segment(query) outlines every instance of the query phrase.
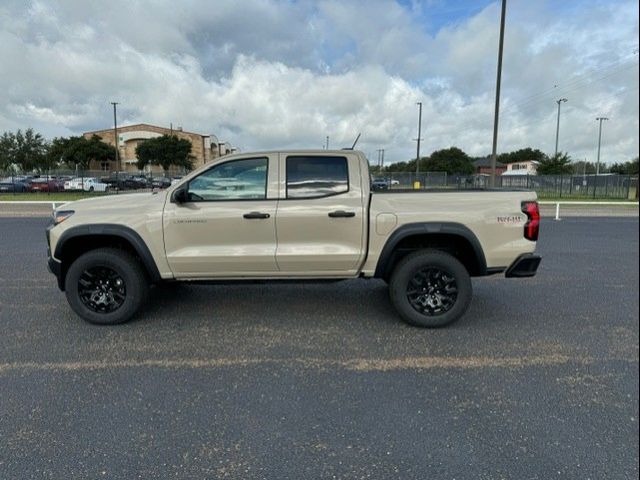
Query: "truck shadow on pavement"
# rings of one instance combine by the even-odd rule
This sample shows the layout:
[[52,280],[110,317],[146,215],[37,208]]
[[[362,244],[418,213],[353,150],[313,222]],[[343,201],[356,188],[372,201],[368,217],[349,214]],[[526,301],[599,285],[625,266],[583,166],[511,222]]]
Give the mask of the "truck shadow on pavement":
[[[164,284],[151,289],[149,300],[133,322],[179,322],[184,325],[191,322],[200,323],[204,320],[212,320],[219,324],[245,322],[249,325],[257,323],[274,325],[294,323],[299,324],[369,326],[395,325],[399,327],[415,328],[404,323],[391,304],[387,286],[381,281],[346,280],[338,282],[314,284],[297,284],[241,283],[214,285]],[[465,328],[474,322],[499,321],[500,311],[496,312],[491,296],[479,294],[473,300],[469,311],[462,319],[446,328]]]

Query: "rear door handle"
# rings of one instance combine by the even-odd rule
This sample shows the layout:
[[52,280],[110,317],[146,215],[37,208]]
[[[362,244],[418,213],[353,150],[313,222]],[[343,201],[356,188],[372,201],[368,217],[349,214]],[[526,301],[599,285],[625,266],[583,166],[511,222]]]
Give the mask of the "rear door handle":
[[242,216],[246,219],[265,219],[270,218],[270,214],[266,213],[258,212],[252,212],[246,213]]
[[332,218],[346,218],[355,217],[355,212],[344,211],[342,210],[339,210],[328,213],[328,216]]

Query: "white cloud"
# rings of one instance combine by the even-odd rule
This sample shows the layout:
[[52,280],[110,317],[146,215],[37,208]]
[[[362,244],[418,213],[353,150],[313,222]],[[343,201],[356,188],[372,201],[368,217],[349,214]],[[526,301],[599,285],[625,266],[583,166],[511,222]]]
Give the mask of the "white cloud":
[[[0,6],[0,88],[6,100],[0,104],[0,130],[34,126],[48,136],[82,132],[111,125],[110,100],[120,101],[120,123],[144,121],[216,134],[245,150],[287,147],[320,147],[329,134],[332,146],[349,146],[358,132],[364,133],[359,146],[375,158],[375,149],[386,148],[386,159],[404,160],[415,152],[417,101],[423,101],[423,152],[455,145],[476,156],[490,152],[499,10],[495,3],[435,29],[433,20],[448,15],[448,11],[432,12],[430,4],[413,3],[408,9],[388,0],[340,2],[335,0],[288,2],[261,0],[215,2],[191,2],[117,3],[106,9],[96,2],[38,1],[25,8],[21,1]],[[638,155],[638,54],[638,3],[631,2],[593,3],[559,15],[554,3],[519,1],[509,2],[503,78],[503,95],[499,145],[502,151],[528,146],[551,152],[554,145],[556,100],[561,95],[570,99],[563,107],[560,144],[576,158],[594,158],[597,127],[594,117],[603,114],[612,118],[604,128],[603,159],[620,162]]]

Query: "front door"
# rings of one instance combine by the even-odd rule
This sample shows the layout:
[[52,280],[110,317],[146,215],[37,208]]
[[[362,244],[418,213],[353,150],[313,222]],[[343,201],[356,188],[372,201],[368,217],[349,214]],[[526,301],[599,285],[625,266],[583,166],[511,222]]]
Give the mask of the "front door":
[[281,188],[276,221],[278,242],[276,257],[280,271],[303,276],[338,276],[354,274],[363,260],[365,249],[365,207],[361,185],[361,175],[358,158],[346,153],[342,155],[319,154],[297,155],[280,155],[280,176]]
[[277,155],[235,159],[218,163],[189,181],[187,201],[179,204],[167,200],[163,220],[165,248],[168,262],[176,278],[206,278],[248,276],[266,276],[278,270],[275,259],[276,243],[275,219],[276,213],[278,172]]

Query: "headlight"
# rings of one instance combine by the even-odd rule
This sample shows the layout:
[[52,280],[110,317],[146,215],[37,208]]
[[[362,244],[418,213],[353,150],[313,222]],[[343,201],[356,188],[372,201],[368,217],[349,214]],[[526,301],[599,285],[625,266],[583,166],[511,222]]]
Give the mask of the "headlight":
[[64,210],[60,211],[55,211],[54,214],[54,224],[57,225],[61,223],[68,218],[74,214],[75,212],[71,210]]

